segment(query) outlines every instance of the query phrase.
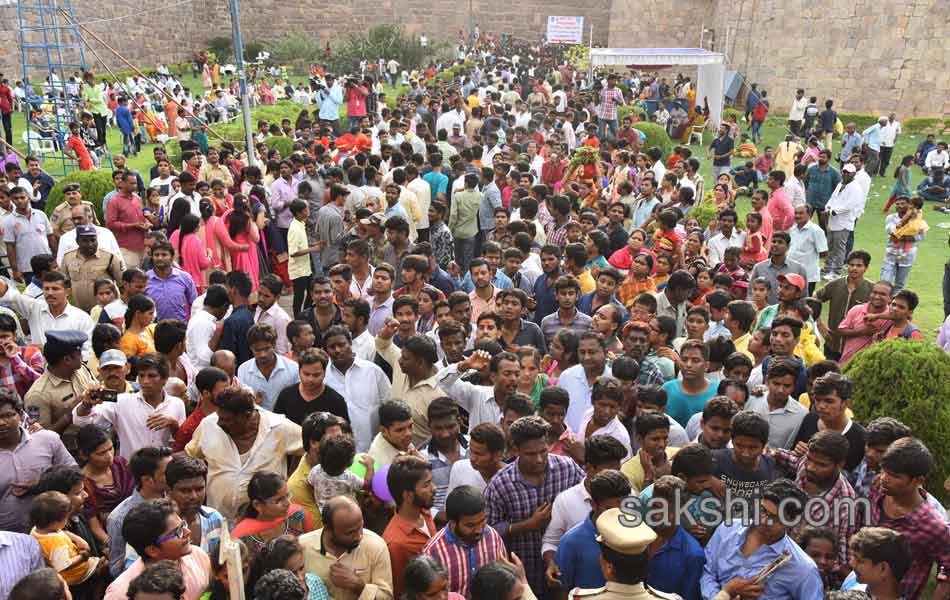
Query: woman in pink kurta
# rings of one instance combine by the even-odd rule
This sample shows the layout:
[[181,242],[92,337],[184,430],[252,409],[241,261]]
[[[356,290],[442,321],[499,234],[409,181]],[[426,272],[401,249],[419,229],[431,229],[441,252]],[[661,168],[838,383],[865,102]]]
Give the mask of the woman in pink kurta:
[[225,213],[218,221],[216,234],[219,240],[222,239],[222,234],[229,236],[235,243],[248,246],[246,250],[230,249],[231,266],[232,270],[244,270],[250,274],[254,285],[254,289],[257,289],[259,281],[259,269],[260,265],[258,256],[257,245],[260,239],[260,234],[256,224],[253,219],[247,201],[242,197],[234,199],[234,208]]
[[199,217],[189,213],[182,217],[179,229],[173,232],[168,240],[176,250],[181,269],[190,274],[199,292],[203,292],[205,288],[205,281],[204,272],[212,266],[211,253],[196,233],[201,225]]

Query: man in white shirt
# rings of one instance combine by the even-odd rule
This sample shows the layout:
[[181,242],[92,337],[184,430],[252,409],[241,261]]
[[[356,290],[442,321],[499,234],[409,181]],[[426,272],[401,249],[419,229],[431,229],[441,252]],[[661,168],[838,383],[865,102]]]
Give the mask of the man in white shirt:
[[351,334],[346,327],[339,325],[330,328],[324,335],[325,348],[331,360],[326,373],[326,385],[347,399],[352,428],[358,452],[367,452],[379,428],[378,408],[383,402],[390,399],[391,391],[391,382],[379,366],[357,357],[353,351]]
[[627,451],[620,442],[610,436],[596,435],[585,440],[584,468],[586,475],[583,481],[561,493],[554,500],[551,512],[551,518],[543,534],[541,550],[546,562],[553,559],[562,536],[573,527],[587,518],[591,511],[591,495],[590,491],[591,479],[600,473],[607,470],[620,471],[621,464],[627,455]]
[[89,337],[83,345],[83,359],[88,360],[91,356],[91,338],[94,325],[88,313],[68,302],[72,287],[67,277],[59,271],[52,271],[43,276],[43,297],[36,299],[23,295],[14,287],[8,285],[6,281],[0,279],[0,303],[11,308],[29,323],[32,344],[42,347],[46,342],[46,332],[68,330],[81,331]]
[[807,171],[807,166],[796,163],[792,177],[787,178],[783,186],[787,196],[793,208],[800,206],[806,205],[806,194],[804,186],[801,181],[801,178],[804,177]]
[[286,355],[290,350],[290,344],[286,335],[286,328],[292,319],[283,308],[278,303],[284,285],[278,276],[272,274],[263,278],[258,289],[258,300],[254,315],[254,323],[259,324],[267,324],[272,326],[277,332],[276,352],[280,355]]
[[804,118],[804,114],[808,103],[803,89],[798,89],[789,109],[788,120],[788,124],[789,128],[794,135],[798,136],[802,135],[801,129]]
[[802,265],[805,269],[808,286],[808,296],[813,293],[816,285],[820,278],[820,257],[826,255],[828,251],[827,237],[818,224],[814,223],[811,219],[811,212],[806,205],[795,206],[794,224],[788,231],[791,238],[787,258]]
[[119,258],[121,267],[124,272],[126,265],[117,241],[111,230],[89,223],[88,212],[80,205],[72,208],[71,213],[71,220],[76,227],[65,233],[59,238],[56,261],[60,266],[66,253],[78,248],[78,243],[76,237],[77,227],[81,225],[92,225],[97,232],[99,247],[111,253]]
[[215,332],[219,321],[224,318],[230,306],[227,288],[222,285],[211,285],[204,295],[202,309],[197,311],[193,310],[186,331],[186,353],[197,371],[210,365],[212,357],[214,351],[210,348],[209,343]]
[[828,255],[823,270],[825,280],[832,280],[839,277],[843,269],[848,237],[853,231],[857,217],[864,204],[864,195],[859,183],[854,179],[857,169],[854,164],[848,163],[842,167],[842,180],[835,189],[825,209],[829,216],[827,235]]
[[937,147],[929,152],[925,158],[924,169],[928,174],[932,168],[942,168],[945,173],[950,165],[950,153],[948,153],[948,144],[942,141],[937,143]]
[[115,402],[103,402],[101,397],[89,389],[84,393],[80,402],[73,410],[73,423],[78,426],[92,424],[112,428],[118,436],[120,444],[119,454],[128,461],[137,449],[145,447],[161,447],[170,445],[171,440],[186,417],[184,403],[180,398],[166,395],[164,388],[169,376],[170,367],[166,356],[156,353],[150,353],[140,357],[137,363],[140,392],[119,394]]
[[736,212],[731,209],[725,209],[720,213],[718,221],[719,225],[719,232],[708,241],[708,251],[709,265],[714,266],[723,263],[726,248],[733,247],[742,248],[744,242],[744,238],[743,234],[735,229],[736,222],[738,218]]
[[901,123],[897,121],[894,113],[888,115],[887,122],[882,126],[880,134],[881,138],[880,163],[879,175],[883,177],[887,175],[887,171],[893,152],[897,136],[902,133]]
[[[406,166],[406,173],[408,181],[406,188],[416,195],[416,203],[420,211],[420,217],[416,225],[416,231],[417,239],[424,241],[428,240],[429,221],[428,216],[429,206],[431,202],[431,186],[420,175],[418,169],[415,164],[410,164]],[[398,268],[398,265],[392,265]]]

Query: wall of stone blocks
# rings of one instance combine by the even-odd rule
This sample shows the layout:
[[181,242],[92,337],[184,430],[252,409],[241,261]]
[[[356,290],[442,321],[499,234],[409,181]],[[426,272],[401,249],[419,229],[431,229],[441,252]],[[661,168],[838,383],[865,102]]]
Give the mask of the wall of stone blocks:
[[[630,47],[697,47],[703,28],[715,30],[716,49],[726,53],[730,65],[767,89],[775,110],[786,110],[797,86],[822,99],[833,98],[841,109],[868,112],[897,111],[903,119],[910,115],[950,115],[950,3],[946,0],[679,0],[527,0],[517,3],[506,0],[345,0],[332,2],[268,0],[241,0],[241,16],[245,40],[265,40],[293,30],[309,32],[322,42],[381,23],[400,22],[414,33],[452,41],[474,21],[483,31],[506,32],[533,39],[542,36],[547,15],[584,15],[586,34],[593,23],[595,44]],[[118,3],[108,0],[72,0],[78,18],[138,66],[186,61],[211,38],[231,34],[227,0]],[[0,71],[13,78],[20,74],[16,5],[0,2]],[[126,69],[112,54],[93,42],[100,57],[113,68]],[[88,51],[87,60],[95,66],[98,60]]]

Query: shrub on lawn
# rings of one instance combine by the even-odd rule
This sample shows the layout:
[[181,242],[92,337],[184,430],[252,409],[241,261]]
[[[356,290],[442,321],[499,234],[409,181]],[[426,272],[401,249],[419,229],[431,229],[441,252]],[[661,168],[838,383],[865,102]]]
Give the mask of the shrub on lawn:
[[289,158],[293,151],[294,142],[293,139],[285,136],[273,136],[266,138],[265,143],[269,150],[276,149],[280,152],[281,160]]
[[73,171],[58,180],[50,192],[45,207],[45,213],[49,216],[57,206],[64,201],[64,186],[69,183],[79,183],[81,187],[82,199],[94,205],[100,224],[105,222],[102,207],[102,201],[106,194],[115,189],[112,179],[112,171],[108,169],[98,169],[89,171]]
[[935,117],[917,117],[909,119],[902,124],[902,130],[907,133],[939,133],[943,131],[946,126],[950,126],[950,120],[944,122],[944,119]]
[[914,436],[922,440],[933,454],[936,465],[929,479],[928,490],[942,500],[947,500],[942,483],[950,472],[950,388],[950,356],[931,342],[894,339],[875,344],[857,354],[846,366],[844,371],[854,383],[853,409],[857,420],[865,424],[878,417],[887,416],[897,418],[912,429]]
[[663,127],[655,123],[645,122],[633,123],[633,128],[638,129],[646,135],[646,140],[642,147],[646,149],[655,146],[661,149],[664,162],[666,157],[672,153],[673,143],[666,131]]
[[868,127],[878,122],[880,114],[854,113],[837,112],[837,116],[845,127],[850,123],[855,123],[857,132],[861,132]]

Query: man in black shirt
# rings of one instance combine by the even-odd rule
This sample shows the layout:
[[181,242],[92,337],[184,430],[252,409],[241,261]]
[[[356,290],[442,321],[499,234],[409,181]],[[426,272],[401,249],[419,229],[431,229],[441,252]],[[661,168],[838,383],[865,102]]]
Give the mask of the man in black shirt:
[[733,447],[712,451],[714,466],[713,473],[724,485],[723,494],[727,488],[735,498],[760,498],[762,490],[768,483],[777,478],[775,463],[772,457],[763,453],[769,438],[769,425],[765,418],[758,414],[750,411],[741,411],[733,417],[731,436]]
[[273,409],[275,413],[283,414],[289,419],[299,425],[313,412],[328,412],[348,421],[349,417],[345,399],[337,392],[324,384],[329,358],[325,352],[316,348],[310,348],[301,353],[298,361],[299,367],[300,382],[283,389],[278,396]]

